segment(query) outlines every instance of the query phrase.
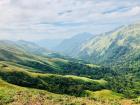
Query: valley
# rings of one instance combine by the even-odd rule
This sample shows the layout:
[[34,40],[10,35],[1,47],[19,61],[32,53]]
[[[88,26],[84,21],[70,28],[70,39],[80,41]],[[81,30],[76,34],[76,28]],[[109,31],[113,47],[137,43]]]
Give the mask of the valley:
[[[130,25],[126,28],[124,27],[115,31],[100,36],[96,36],[92,39],[84,40],[77,42],[81,45],[82,50],[79,50],[79,56],[67,54],[64,52],[65,54],[60,53],[51,51],[34,43],[26,41],[17,41],[1,40],[0,43],[0,105],[19,105],[19,103],[23,103],[20,105],[46,105],[51,103],[53,105],[57,104],[72,105],[126,105],[126,103],[130,103],[127,105],[139,105],[140,89],[140,76],[139,61],[138,57],[139,53],[139,44],[138,42],[139,32],[132,32],[131,33],[129,27],[134,30],[134,27]],[[84,49],[89,53],[90,51],[91,56],[83,56]],[[138,44],[136,48],[132,48],[134,44]],[[129,56],[135,53],[136,56]],[[129,31],[127,34],[123,31]],[[137,29],[140,28],[136,24]],[[134,36],[132,37],[131,35],[132,33]],[[125,33],[124,35],[120,33]],[[77,47],[76,45],[72,47]],[[98,51],[98,54],[95,53]],[[105,43],[102,45],[100,44]]]
[[140,105],[140,0],[0,0],[0,105]]

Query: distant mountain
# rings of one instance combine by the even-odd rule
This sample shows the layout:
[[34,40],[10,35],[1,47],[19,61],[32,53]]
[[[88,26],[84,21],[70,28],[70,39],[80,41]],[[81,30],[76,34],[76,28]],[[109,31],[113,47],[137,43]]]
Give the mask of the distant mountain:
[[[117,100],[124,97],[131,98],[138,98],[140,94],[140,88],[139,68],[130,68],[126,66],[125,68],[117,68],[113,67],[113,68],[86,63],[79,60],[74,60],[76,59],[66,57],[56,53],[50,53],[45,49],[33,43],[28,42],[24,41],[4,41],[0,41],[0,86],[2,81],[6,82],[20,86],[33,88],[40,89],[59,94],[63,94],[79,96],[86,96],[96,99],[101,99],[97,98],[98,94],[103,94],[104,97],[108,97],[108,95],[112,95],[109,97],[118,97]],[[116,31],[112,32],[115,34],[109,34],[93,37],[98,39],[99,43],[101,39],[106,37],[105,42],[109,39],[107,36],[111,36],[112,39],[108,40],[111,42],[114,49],[106,48],[110,54],[112,54],[116,51],[116,47],[114,47],[114,43],[119,46],[128,46],[130,44],[122,42],[118,44],[118,40],[122,40],[122,37],[117,37],[116,33],[123,31],[123,29],[120,29],[116,32]],[[123,54],[127,55],[130,50],[124,50],[128,52],[128,53],[120,53],[122,47],[121,47],[116,54],[115,52],[114,56],[119,53],[122,58]],[[104,47],[98,45],[96,51],[103,51]],[[127,42],[139,43],[139,40],[132,40],[133,38]],[[94,39],[92,38],[85,43],[80,46],[83,48],[89,41]],[[82,58],[81,53],[84,49],[79,49],[81,56],[76,56]],[[123,40],[127,38],[128,33],[124,35]],[[139,34],[133,34],[138,38]],[[118,61],[119,56],[114,59]],[[104,59],[100,57],[99,61]],[[140,48],[134,47],[135,50]],[[9,92],[9,88],[5,93]],[[132,58],[136,57],[133,54]],[[103,43],[101,44],[107,46],[107,45]],[[109,58],[112,62],[114,60]],[[124,27],[125,31],[127,27]],[[97,50],[98,48],[103,50]],[[88,55],[86,59],[88,61]],[[53,74],[47,74],[51,72]],[[113,100],[116,98],[110,98]],[[109,54],[105,52],[104,54]],[[43,54],[48,54],[47,56]],[[14,92],[13,94],[15,94],[15,90]],[[40,93],[44,96],[44,94]],[[2,97],[4,96],[6,95],[2,95]],[[110,44],[109,42],[106,43]],[[4,86],[6,85],[1,85]],[[19,96],[19,91],[18,94]]]
[[[73,51],[74,52],[78,55],[75,55],[79,58],[81,58],[87,61],[89,61],[93,63],[108,63],[106,64],[113,63],[119,63],[125,62],[130,63],[128,62],[136,61],[140,60],[140,24],[131,24],[133,25],[124,26],[117,29],[113,31],[100,35],[97,36],[93,38],[91,38],[85,43],[80,47],[80,51],[81,52],[77,53],[77,50]],[[71,55],[73,55],[72,53]]]
[[18,45],[28,53],[29,53],[33,54],[31,53],[38,55],[46,56],[50,53],[52,52],[46,48],[42,47],[35,43],[22,40],[20,40],[18,41],[14,42]]
[[34,43],[26,41],[21,40],[17,41],[2,40],[0,40],[0,49],[11,51],[15,53],[26,53],[38,55],[47,56],[50,51],[42,47],[41,47],[38,45]]
[[69,56],[74,56],[78,54],[80,50],[81,45],[85,42],[92,37],[93,37],[93,34],[85,32],[83,33],[79,33],[81,34],[76,35],[69,39],[66,39],[55,48],[55,50],[63,53]]
[[63,40],[64,39],[43,39],[45,40],[41,40],[35,41],[35,43],[42,47],[47,48],[50,50],[54,50],[54,48],[60,44]]
[[[26,68],[30,68],[32,72],[32,70],[33,70],[37,72],[50,73],[67,74],[80,75],[84,76],[82,75],[88,76],[89,73],[91,76],[92,77],[95,72],[96,74],[96,70],[102,70],[102,66],[101,69],[99,66],[93,65],[90,66],[86,63],[80,60],[78,60],[68,57],[55,53],[48,53],[47,50],[46,50],[42,48],[42,49],[38,46],[36,44],[24,41],[15,41],[1,40],[0,43],[0,62],[5,62],[14,65]],[[101,74],[100,76],[103,76],[104,74],[103,75]],[[43,54],[47,54],[47,56],[45,55]],[[109,71],[110,73],[110,70]]]

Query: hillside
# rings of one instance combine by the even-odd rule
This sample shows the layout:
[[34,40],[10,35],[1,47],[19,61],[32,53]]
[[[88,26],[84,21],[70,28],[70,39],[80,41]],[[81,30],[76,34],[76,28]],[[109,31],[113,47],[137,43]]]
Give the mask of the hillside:
[[[33,73],[26,69],[19,67],[21,68],[11,65],[4,63],[6,62],[1,62],[0,65],[0,98],[0,104],[9,105],[16,105],[20,104],[22,105],[26,104],[29,105],[36,104],[49,105],[50,103],[53,105],[57,105],[55,104],[61,105],[70,104],[74,104],[83,105],[81,104],[91,105],[95,104],[96,105],[113,105],[111,104],[126,105],[122,103],[124,99],[125,101],[126,102],[135,103],[135,101],[127,100],[124,98],[122,94],[119,94],[114,92],[110,90],[103,90],[108,87],[106,87],[108,83],[104,80],[93,80],[88,78],[82,77],[73,76],[71,75],[65,76],[53,74],[49,74]],[[80,98],[74,96],[83,96]],[[73,96],[67,96],[69,95],[75,95]],[[55,93],[60,93],[59,94],[53,94]],[[66,95],[60,95],[60,94],[64,94]],[[32,89],[32,88],[36,88],[37,89]],[[53,93],[49,93],[52,92],[54,92]],[[19,87],[22,86],[24,87]],[[46,91],[51,91],[49,92]]]
[[0,105],[140,105],[140,0],[0,0]]
[[[31,89],[14,85],[8,83],[0,79],[0,104],[3,105],[26,105],[24,104],[29,105],[61,105],[74,105],[72,104],[81,105],[85,104],[88,105],[111,105],[117,103],[122,103],[123,101],[118,102],[116,101],[98,101],[87,97],[83,98],[72,96],[56,94],[48,92],[43,90]],[[124,105],[126,104],[122,104],[120,105]]]
[[59,93],[63,94],[62,93],[79,96],[82,92],[82,91],[86,90],[90,90],[94,91],[98,90],[105,89],[107,85],[107,82],[102,80],[95,80],[97,81],[91,79],[79,77],[73,76],[65,76],[53,74],[47,74],[33,73],[29,72],[29,70],[10,65],[4,64],[6,63],[1,63],[0,66],[0,77],[4,80],[10,83],[15,84],[20,86],[36,88],[51,91],[49,92]]
[[[98,101],[105,101],[110,100],[109,104],[113,102],[114,99],[127,99],[129,98],[135,100],[139,98],[140,94],[140,89],[139,68],[114,68],[102,66],[100,65],[90,64],[86,62],[72,58],[62,56],[56,53],[50,53],[47,56],[40,53],[40,55],[39,55],[35,53],[24,49],[19,49],[21,48],[19,43],[15,45],[16,44],[12,42],[14,44],[9,44],[7,43],[12,43],[8,41],[4,41],[4,43],[1,43],[0,54],[0,77],[2,80],[11,84],[28,88],[41,89],[39,90],[47,91],[58,94],[62,94],[69,95],[69,97],[73,96],[80,97],[84,97],[87,96],[92,99],[98,103]],[[27,49],[31,47],[32,51],[34,51],[34,47],[28,45]],[[21,45],[26,46],[22,41]],[[103,97],[107,96],[109,96],[107,99]],[[16,92],[18,91],[16,90],[12,90]],[[4,93],[0,93],[1,96]],[[42,52],[44,53],[48,53],[49,52]],[[36,90],[37,94],[39,93]],[[25,98],[24,96],[21,98]],[[5,100],[7,99],[3,99],[3,101]],[[7,92],[7,90],[4,91]],[[27,94],[26,91],[25,94]]]
[[135,65],[139,66],[139,62],[137,62],[139,59],[140,53],[140,24],[138,23],[134,23],[136,24],[133,24],[122,26],[109,32],[103,33],[105,34],[95,35],[94,36],[92,35],[83,34],[80,36],[84,39],[83,40],[79,40],[81,39],[77,36],[63,42],[57,49],[61,49],[59,51],[67,55],[80,59],[84,60],[91,63],[105,65],[119,64],[119,65],[123,63],[125,66]]
[[37,45],[37,44],[30,42],[21,40],[17,41],[2,40],[0,40],[0,49],[6,50],[16,53],[20,54],[18,53],[24,54],[25,53],[39,55],[46,56],[49,52],[50,54],[50,51]]
[[78,51],[79,52],[81,44],[82,44],[86,41],[92,37],[94,36],[90,33],[84,32],[85,33],[81,33],[72,37],[73,38],[66,39],[63,41],[57,46],[56,46],[54,50],[60,52],[69,56],[73,56],[77,55]]
[[[2,48],[0,48],[0,60],[2,61],[6,61],[6,62],[20,67],[29,68],[31,72],[32,71],[36,72],[51,73],[59,74],[72,75],[83,76],[93,78],[102,78],[107,74],[115,74],[115,72],[114,72],[109,68],[102,67],[98,66],[94,66],[92,67],[81,61],[66,57],[60,56],[62,55],[52,53],[52,55],[48,54],[48,56],[38,55],[35,54],[30,52],[31,53],[26,52],[26,50],[22,49],[19,48],[21,47],[15,47],[15,46],[11,44],[8,45],[9,42],[5,42],[5,43],[6,44],[0,45],[4,47]],[[6,47],[7,46],[9,47]],[[5,47],[5,50],[4,48]]]
[[[82,46],[80,46],[79,52],[78,54],[76,50],[72,50],[77,54],[76,57],[79,58],[80,58],[87,61],[98,64],[102,64],[104,63],[106,64],[115,63],[119,64],[123,62],[127,62],[138,61],[139,59],[140,53],[140,24],[130,24],[132,25],[123,26],[114,30],[110,32],[104,33],[106,34],[96,35],[95,37],[91,38],[85,43],[82,44]],[[73,55],[72,53],[71,55]]]

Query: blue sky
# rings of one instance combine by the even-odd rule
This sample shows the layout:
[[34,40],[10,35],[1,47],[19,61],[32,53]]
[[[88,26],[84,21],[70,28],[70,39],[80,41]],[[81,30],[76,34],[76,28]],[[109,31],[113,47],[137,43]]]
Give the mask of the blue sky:
[[33,40],[48,39],[67,38],[79,33],[85,32],[89,32],[95,34],[102,33],[110,30],[124,24],[128,24],[139,21],[140,17],[140,0],[0,0],[0,39],[17,39],[17,40],[21,39],[26,40]]

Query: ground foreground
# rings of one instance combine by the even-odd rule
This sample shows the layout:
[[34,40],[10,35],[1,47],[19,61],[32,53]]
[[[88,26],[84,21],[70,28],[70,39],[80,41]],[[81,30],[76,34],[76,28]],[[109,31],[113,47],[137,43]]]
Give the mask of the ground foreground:
[[62,95],[55,94],[45,91],[34,89],[25,88],[10,84],[2,80],[0,80],[0,105],[139,105],[130,100],[124,100],[126,99],[118,100],[114,100],[110,101],[106,99],[107,100],[97,100],[93,98],[84,98],[86,97],[79,98],[74,96]]

